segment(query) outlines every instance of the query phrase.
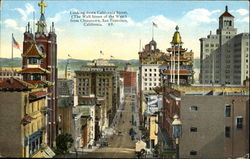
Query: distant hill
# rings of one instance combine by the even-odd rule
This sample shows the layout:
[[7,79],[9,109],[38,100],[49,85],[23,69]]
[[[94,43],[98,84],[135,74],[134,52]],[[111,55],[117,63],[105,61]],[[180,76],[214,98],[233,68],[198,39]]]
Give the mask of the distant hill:
[[[13,58],[13,62],[11,58],[0,58],[0,67],[12,67],[10,66],[17,67],[21,67],[22,63],[22,59],[20,58]],[[117,67],[118,65],[118,69],[123,69],[126,63],[131,63],[132,67],[138,67],[139,65],[139,64],[138,60],[134,59],[132,60],[128,60],[112,59],[113,60],[109,60],[109,62],[114,63]],[[74,71],[75,70],[79,70],[82,66],[87,64],[88,63],[92,61],[93,60],[86,60],[74,59],[70,59],[69,63],[70,69]],[[67,62],[67,60],[62,59],[58,59],[58,69],[59,71],[63,71]]]
[[[119,70],[123,69],[126,63],[130,63],[132,67],[134,67],[138,69],[139,63],[140,62],[136,59],[129,60],[111,59],[113,60],[109,60],[109,62],[113,63],[117,66]],[[21,67],[21,58],[13,58],[13,62],[11,59],[7,58],[0,58],[0,67],[12,67],[10,66],[17,67]],[[70,59],[69,65],[72,71],[77,70],[79,70],[82,66],[87,64],[88,63],[92,61],[93,60],[86,60],[74,59]],[[58,59],[58,69],[59,71],[63,71],[67,62],[67,60],[62,59]],[[194,69],[199,69],[200,67],[200,59],[194,59]]]

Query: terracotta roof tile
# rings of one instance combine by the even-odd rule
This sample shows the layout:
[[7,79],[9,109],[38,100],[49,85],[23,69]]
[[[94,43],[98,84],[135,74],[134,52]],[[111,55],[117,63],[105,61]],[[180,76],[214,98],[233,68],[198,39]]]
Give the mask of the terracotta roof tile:
[[230,12],[225,11],[220,17],[235,17],[229,13]]
[[0,83],[0,90],[5,90],[20,89],[28,89],[32,87],[32,85],[24,81],[22,81],[16,78],[10,77],[12,78],[7,78],[2,80]]
[[42,74],[49,73],[51,72],[42,68],[25,68],[21,70],[20,73],[39,73]]
[[29,93],[29,98],[32,99],[44,97],[48,94],[47,93],[46,91],[35,91],[37,92],[33,92]]

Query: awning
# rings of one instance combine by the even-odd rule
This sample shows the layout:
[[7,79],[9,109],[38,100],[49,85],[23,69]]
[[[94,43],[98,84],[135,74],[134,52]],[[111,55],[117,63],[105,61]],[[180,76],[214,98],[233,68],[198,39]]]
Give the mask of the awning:
[[32,99],[41,98],[42,97],[46,97],[47,93],[46,91],[35,91],[37,92],[33,92],[29,94],[29,98]]
[[42,152],[44,158],[52,158],[56,155],[55,154],[51,149],[51,148],[47,146]]

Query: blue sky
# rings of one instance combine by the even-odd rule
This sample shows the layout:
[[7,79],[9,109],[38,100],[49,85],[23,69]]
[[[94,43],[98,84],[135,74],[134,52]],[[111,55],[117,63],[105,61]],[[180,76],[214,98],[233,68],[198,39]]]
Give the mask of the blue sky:
[[[139,41],[144,45],[152,39],[152,22],[156,23],[159,27],[154,29],[154,37],[160,50],[165,51],[170,45],[171,39],[175,30],[175,26],[179,25],[184,47],[195,52],[195,57],[199,58],[199,38],[205,37],[209,34],[210,30],[214,33],[218,27],[218,17],[225,11],[225,5],[228,5],[229,11],[235,18],[235,25],[238,29],[238,33],[245,32],[249,32],[249,3],[246,1],[50,1],[48,0],[44,2],[48,5],[45,9],[45,16],[49,27],[52,21],[55,21],[56,32],[58,36],[58,58],[65,59],[69,53],[73,58],[86,59],[92,59],[100,57],[108,59],[111,55],[119,59],[138,59]],[[11,57],[11,33],[14,33],[15,38],[21,45],[23,40],[23,35],[24,29],[28,22],[32,22],[33,14],[35,10],[36,20],[40,17],[40,9],[37,4],[41,1],[37,1],[3,1],[2,5],[1,26],[1,44],[0,42],[1,57]],[[80,23],[74,23],[70,22],[70,10],[87,11],[127,11],[128,23],[120,23],[110,27],[104,26],[84,26]],[[21,52],[15,49],[14,54],[15,57],[21,57]],[[104,56],[99,55],[100,50],[104,51]]]

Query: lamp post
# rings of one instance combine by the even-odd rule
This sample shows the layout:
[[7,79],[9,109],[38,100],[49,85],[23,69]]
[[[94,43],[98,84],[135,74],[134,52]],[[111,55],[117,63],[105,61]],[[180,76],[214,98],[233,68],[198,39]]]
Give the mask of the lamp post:
[[176,144],[176,149],[177,157],[175,158],[179,159],[179,139],[181,135],[181,130],[182,132],[181,127],[182,129],[182,124],[180,120],[178,115],[174,115],[174,121],[172,122],[173,132],[173,137],[175,138]]

